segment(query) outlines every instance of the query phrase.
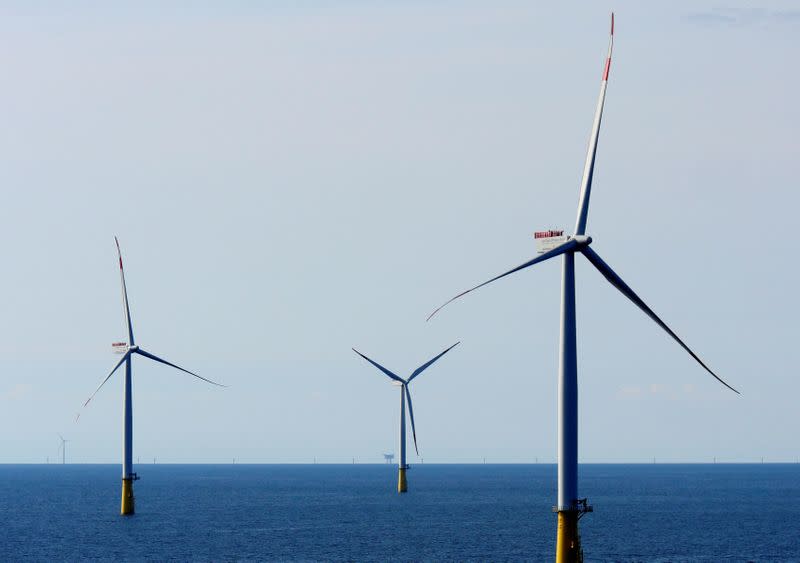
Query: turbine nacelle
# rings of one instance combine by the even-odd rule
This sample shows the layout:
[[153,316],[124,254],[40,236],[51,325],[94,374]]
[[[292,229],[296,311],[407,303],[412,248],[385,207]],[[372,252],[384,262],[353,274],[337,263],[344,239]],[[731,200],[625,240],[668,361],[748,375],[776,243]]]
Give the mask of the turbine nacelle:
[[546,231],[538,231],[534,233],[534,237],[538,255],[547,254],[562,247],[567,243],[572,241],[572,246],[566,251],[573,252],[584,246],[588,246],[592,241],[592,237],[581,234],[566,235],[563,230],[557,230],[551,229]]

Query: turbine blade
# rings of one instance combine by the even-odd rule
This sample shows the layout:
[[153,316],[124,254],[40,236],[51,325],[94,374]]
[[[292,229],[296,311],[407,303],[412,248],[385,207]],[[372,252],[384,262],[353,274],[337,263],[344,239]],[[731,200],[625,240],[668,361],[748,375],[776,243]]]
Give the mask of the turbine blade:
[[604,104],[610,69],[613,46],[614,26],[614,14],[611,13],[611,26],[609,46],[602,77],[599,97],[587,151],[582,180],[575,231],[576,236],[585,234],[595,161]]
[[445,354],[461,342],[459,341],[454,344],[418,368],[416,369],[408,379],[408,384],[416,377]]
[[405,383],[403,379],[366,356],[362,354],[354,348],[352,348],[353,351],[366,360],[385,374],[392,379],[400,382]]
[[580,250],[585,256],[611,284],[615,287],[672,337],[676,342],[710,374],[721,383],[731,390],[739,394],[737,390],[728,384],[713,372],[650,308],[600,257],[597,253],[587,246]]
[[[130,356],[130,352],[126,352],[120,360],[92,394],[86,401],[83,406],[85,408],[102,387],[110,378],[113,374]],[[76,420],[77,423],[77,417]]]
[[213,385],[223,387],[228,387],[200,376],[192,372],[165,360],[145,351],[140,348],[136,348],[134,352],[155,361],[177,369],[195,377],[199,379],[207,382]]
[[128,345],[132,347],[135,343],[134,340],[131,317],[130,312],[127,293],[122,259],[120,247],[117,237],[115,235],[115,241],[118,252],[123,300],[125,317],[128,333],[128,339],[129,337]]
[[573,239],[569,239],[561,245],[551,250],[540,255],[535,258],[512,269],[483,283],[465,291],[457,295],[446,302],[431,313],[426,320],[428,321],[442,309],[450,303],[467,294],[488,284],[518,271],[528,267],[573,250],[578,247],[579,243]]
[[410,394],[407,383],[403,385],[405,391],[408,405],[408,410],[410,418],[412,429],[412,434],[416,453],[419,455],[416,436],[414,419],[412,403]]

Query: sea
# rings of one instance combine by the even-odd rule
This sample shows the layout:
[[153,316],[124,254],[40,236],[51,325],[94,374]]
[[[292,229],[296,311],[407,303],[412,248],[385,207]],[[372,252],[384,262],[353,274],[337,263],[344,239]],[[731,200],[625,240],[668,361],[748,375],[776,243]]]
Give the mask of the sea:
[[[417,464],[408,471],[408,494],[396,493],[397,465],[369,464],[337,465],[140,465],[135,468],[141,479],[135,483],[136,515],[120,517],[120,465],[50,465],[0,465],[0,561],[171,561],[553,561],[555,550],[556,516],[552,511],[556,490],[556,467],[551,464],[511,465]],[[800,561],[800,464],[585,464],[580,466],[580,489],[594,509],[579,521],[585,561],[717,562],[722,561]]]

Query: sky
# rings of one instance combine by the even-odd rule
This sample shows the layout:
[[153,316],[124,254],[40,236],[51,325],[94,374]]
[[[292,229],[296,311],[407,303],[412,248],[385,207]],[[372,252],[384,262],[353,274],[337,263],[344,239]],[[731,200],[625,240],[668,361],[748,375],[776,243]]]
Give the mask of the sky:
[[580,258],[577,267],[580,459],[584,462],[793,461],[800,459],[797,350],[800,275],[794,238],[798,205],[800,11],[793,2],[548,3],[439,1],[431,2],[248,2],[100,3],[4,2],[0,8],[0,186],[0,463],[40,463],[58,458],[59,432],[68,439],[68,462],[119,463],[122,449],[122,376],[115,374],[85,410],[80,407],[116,362],[110,344],[125,337],[114,237],[121,241],[137,345],[228,387],[222,390],[145,359],[134,359],[134,460],[183,463],[381,462],[383,452],[397,452],[398,389],[351,351],[352,347],[404,375],[458,340],[460,344],[411,384],[421,457],[427,462],[555,462],[560,265],[554,260],[501,280],[449,306],[428,324],[425,317],[449,297],[535,256],[534,230],[573,227],[585,152],[607,46],[609,11],[616,10],[615,46],[588,221],[593,247],[717,373],[742,393],[735,396],[703,371],[681,348]]

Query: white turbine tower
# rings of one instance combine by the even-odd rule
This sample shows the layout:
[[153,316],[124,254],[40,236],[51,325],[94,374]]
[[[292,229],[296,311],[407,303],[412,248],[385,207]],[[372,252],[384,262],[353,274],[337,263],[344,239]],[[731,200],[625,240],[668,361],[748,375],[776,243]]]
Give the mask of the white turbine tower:
[[428,319],[450,302],[472,291],[508,275],[558,256],[563,256],[559,370],[558,377],[558,500],[555,509],[558,513],[558,528],[556,558],[557,562],[578,560],[581,556],[577,521],[583,513],[592,510],[585,499],[579,499],[578,492],[578,397],[576,343],[575,286],[574,262],[576,253],[581,253],[617,289],[663,329],[709,373],[729,389],[738,392],[716,375],[590,247],[593,239],[585,234],[596,152],[613,46],[614,19],[611,15],[611,37],[602,77],[599,99],[596,110],[584,169],[574,235],[566,237],[552,237],[561,233],[544,232],[545,244],[550,243],[539,256],[456,296],[434,311]]
[[62,455],[62,465],[65,464],[65,457],[66,443],[70,441],[70,440],[65,439],[62,435],[58,434],[60,441],[60,443],[59,450]]
[[123,451],[121,515],[134,514],[133,482],[139,478],[133,471],[132,438],[133,429],[132,418],[132,356],[136,354],[179,370],[216,386],[225,387],[160,358],[142,349],[135,343],[125,281],[123,265],[119,243],[115,237],[118,252],[125,320],[129,341],[125,343],[113,343],[115,351],[124,355],[84,404],[84,408],[122,364],[125,363],[125,370],[123,390]]
[[[461,342],[457,342],[415,370],[408,378],[404,379],[385,368],[353,348],[356,353],[385,374],[400,388],[400,408],[399,455],[398,493],[407,493],[406,471],[408,467],[406,460],[406,429],[405,422],[406,400],[408,404],[408,410],[412,428],[415,450],[419,456],[416,437],[412,403],[408,386],[410,382],[450,350]],[[395,456],[388,454],[383,454],[387,462]]]

